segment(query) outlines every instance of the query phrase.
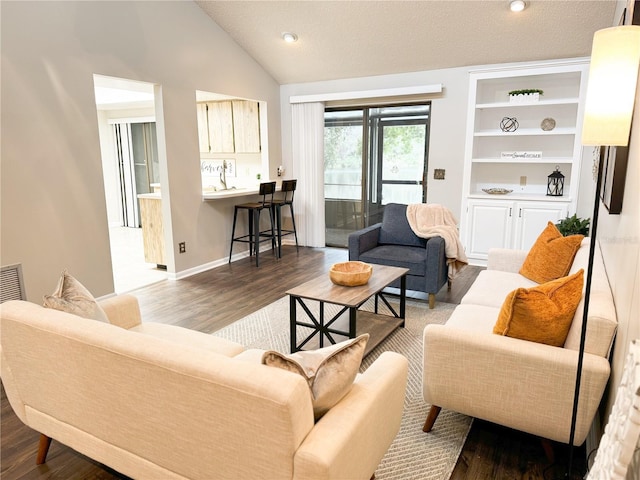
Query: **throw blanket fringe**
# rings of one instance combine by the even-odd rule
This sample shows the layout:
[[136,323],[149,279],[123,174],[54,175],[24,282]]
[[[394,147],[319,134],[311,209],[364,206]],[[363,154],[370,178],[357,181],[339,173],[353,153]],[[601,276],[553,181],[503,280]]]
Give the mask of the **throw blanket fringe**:
[[438,204],[409,204],[406,211],[408,223],[416,235],[422,238],[429,238],[437,236],[441,236],[445,242],[445,253],[447,258],[448,270],[448,277],[451,281],[462,268],[468,264],[468,260],[461,242],[459,236],[457,225],[457,221],[450,210],[443,206]]

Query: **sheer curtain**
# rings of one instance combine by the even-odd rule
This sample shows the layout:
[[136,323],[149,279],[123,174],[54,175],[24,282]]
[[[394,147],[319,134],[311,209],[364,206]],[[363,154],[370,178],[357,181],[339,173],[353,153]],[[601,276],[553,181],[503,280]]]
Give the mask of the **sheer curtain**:
[[293,173],[298,182],[294,203],[299,240],[302,245],[313,247],[325,247],[324,174],[324,103],[320,102],[312,103],[295,103],[291,105],[292,113],[292,135]]

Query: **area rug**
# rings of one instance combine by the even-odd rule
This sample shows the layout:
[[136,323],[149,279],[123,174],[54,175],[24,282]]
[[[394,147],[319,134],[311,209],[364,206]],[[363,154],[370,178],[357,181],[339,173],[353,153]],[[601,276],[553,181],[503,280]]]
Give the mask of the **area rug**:
[[[362,366],[363,371],[384,351],[391,350],[402,354],[409,359],[409,374],[401,429],[375,473],[376,480],[445,480],[450,478],[473,421],[470,417],[443,409],[431,433],[425,434],[422,429],[429,407],[422,398],[422,333],[426,325],[432,323],[445,323],[456,305],[438,302],[435,309],[429,310],[426,302],[407,300],[405,328],[399,328],[364,358]],[[289,299],[285,297],[213,334],[242,344],[249,348],[273,349],[283,353],[289,353]],[[372,310],[371,305],[365,304],[364,309]],[[300,331],[298,338],[303,338],[304,331]]]

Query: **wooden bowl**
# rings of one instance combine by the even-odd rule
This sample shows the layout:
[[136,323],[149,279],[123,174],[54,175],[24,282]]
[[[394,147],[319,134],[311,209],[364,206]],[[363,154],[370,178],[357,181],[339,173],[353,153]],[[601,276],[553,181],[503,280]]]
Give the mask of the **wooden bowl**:
[[334,264],[329,271],[329,277],[334,284],[344,286],[359,286],[367,283],[372,274],[372,265],[358,261],[349,261]]

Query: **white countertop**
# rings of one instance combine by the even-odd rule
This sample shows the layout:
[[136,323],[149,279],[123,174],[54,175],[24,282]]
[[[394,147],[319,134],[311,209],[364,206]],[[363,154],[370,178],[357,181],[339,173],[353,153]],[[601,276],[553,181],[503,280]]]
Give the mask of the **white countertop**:
[[[203,189],[202,201],[216,200],[230,198],[253,195],[257,195],[259,192],[259,183],[253,186],[245,187],[230,188],[226,190],[217,190]],[[276,191],[280,191],[281,185],[277,183]]]

